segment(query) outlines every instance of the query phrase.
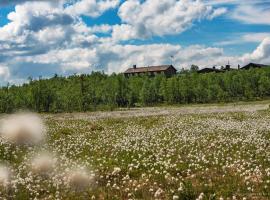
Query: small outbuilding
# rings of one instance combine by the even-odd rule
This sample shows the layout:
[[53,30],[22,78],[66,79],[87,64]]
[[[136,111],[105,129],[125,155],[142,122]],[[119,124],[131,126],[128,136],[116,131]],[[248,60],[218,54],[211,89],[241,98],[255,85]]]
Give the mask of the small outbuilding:
[[163,74],[168,77],[175,75],[177,71],[174,67],[173,65],[166,65],[154,66],[142,67],[138,67],[135,65],[131,68],[127,69],[124,73],[125,77],[129,77],[143,75],[155,76],[159,74]]

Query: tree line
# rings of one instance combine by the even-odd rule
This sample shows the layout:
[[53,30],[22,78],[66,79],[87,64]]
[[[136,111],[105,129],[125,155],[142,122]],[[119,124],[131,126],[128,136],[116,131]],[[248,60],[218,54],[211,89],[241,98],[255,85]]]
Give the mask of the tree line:
[[183,71],[172,77],[168,78],[162,75],[152,77],[146,76],[136,76],[129,78],[125,78],[122,74],[118,74],[107,75],[101,72],[94,72],[90,74],[74,75],[67,77],[63,77],[56,75],[52,78],[48,79],[44,79],[40,78],[37,80],[30,79],[29,82],[19,86],[13,85],[0,88],[0,113],[8,113],[22,109],[26,109],[38,112],[64,112],[105,110],[123,107],[149,106],[165,104],[215,103],[216,102],[224,102],[243,101],[268,98],[270,95],[270,68],[261,69],[241,70],[229,71],[225,73],[218,73],[198,74],[195,70]]

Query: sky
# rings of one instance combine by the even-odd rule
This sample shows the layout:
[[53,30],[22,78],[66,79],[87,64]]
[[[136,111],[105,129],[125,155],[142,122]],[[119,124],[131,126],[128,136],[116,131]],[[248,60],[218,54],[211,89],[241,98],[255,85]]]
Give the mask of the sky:
[[73,74],[90,73],[94,71],[103,71],[108,74],[119,73],[136,64],[138,67],[155,65],[172,64],[179,70],[183,68],[188,69],[193,63],[201,68],[225,65],[229,62],[233,67],[242,66],[250,62],[270,64],[270,0],[137,0],[20,0],[0,0],[0,85],[11,84],[20,84],[26,82],[29,77],[36,78],[40,76],[47,78],[57,74],[64,76]]

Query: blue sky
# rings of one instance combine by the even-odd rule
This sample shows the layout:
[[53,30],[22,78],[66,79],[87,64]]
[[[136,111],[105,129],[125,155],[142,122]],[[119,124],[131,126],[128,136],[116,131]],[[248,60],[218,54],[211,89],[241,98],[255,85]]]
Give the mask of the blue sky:
[[[168,0],[164,1],[156,0],[63,0],[56,1],[50,0],[1,0],[0,5],[0,84],[12,83],[17,84],[25,82],[29,76],[36,77],[40,76],[49,77],[56,73],[63,75],[86,73],[97,70],[102,70],[107,73],[122,72],[132,65],[145,66],[173,63],[177,69],[189,68],[191,64],[197,64],[202,68],[207,66],[224,65],[229,61],[233,66],[243,65],[249,62],[270,63],[270,0],[264,0]],[[175,56],[172,61],[170,56]]]

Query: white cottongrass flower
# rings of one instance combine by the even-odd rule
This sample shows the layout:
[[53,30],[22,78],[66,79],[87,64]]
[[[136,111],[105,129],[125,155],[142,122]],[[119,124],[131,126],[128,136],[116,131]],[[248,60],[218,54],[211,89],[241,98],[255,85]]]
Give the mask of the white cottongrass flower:
[[39,154],[34,157],[31,162],[31,168],[33,172],[37,173],[43,175],[41,174],[46,174],[50,172],[54,169],[56,163],[56,159],[52,156],[47,153],[41,153],[43,154]]
[[85,189],[90,186],[90,184],[93,182],[94,176],[95,175],[88,173],[86,170],[79,168],[77,169],[76,169],[69,171],[67,175],[67,179],[69,186],[77,190],[81,190]]
[[197,200],[202,200],[204,197],[204,193],[200,193],[199,198],[198,196]]
[[173,200],[178,200],[179,198],[179,196],[178,195],[174,195],[173,198]]
[[2,121],[0,131],[2,138],[11,143],[19,145],[30,144],[36,144],[42,141],[44,138],[46,131],[46,130],[41,118],[34,114],[30,113],[21,113],[17,114],[12,114]]
[[164,191],[160,188],[155,192],[154,196],[155,198],[159,198],[163,195]]
[[9,168],[3,165],[0,165],[0,187],[7,187],[9,185],[10,181],[10,175],[11,177],[10,170],[8,169]]
[[121,172],[121,168],[119,167],[115,167],[112,173],[112,175],[116,175],[120,173]]

